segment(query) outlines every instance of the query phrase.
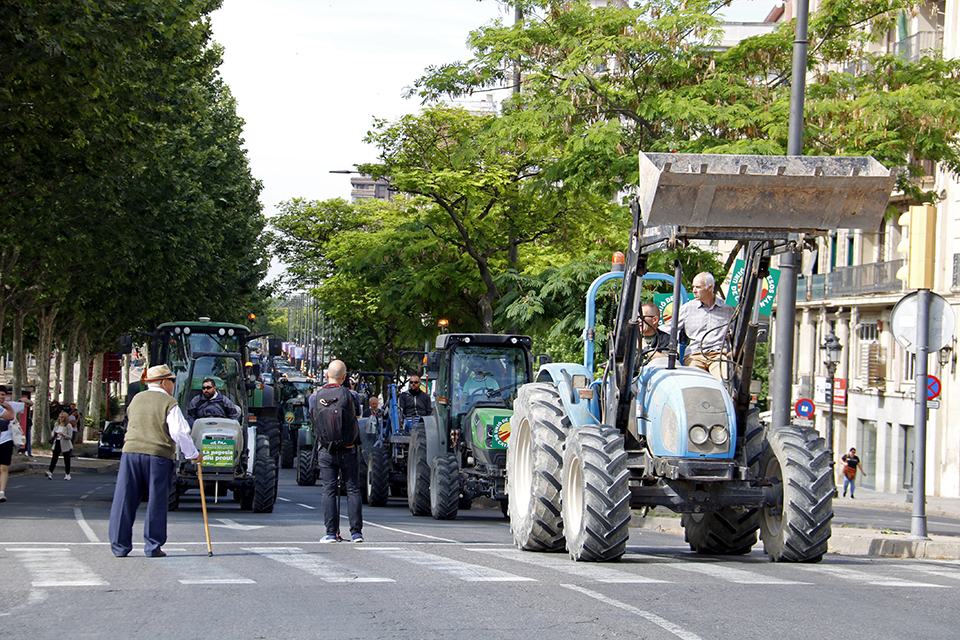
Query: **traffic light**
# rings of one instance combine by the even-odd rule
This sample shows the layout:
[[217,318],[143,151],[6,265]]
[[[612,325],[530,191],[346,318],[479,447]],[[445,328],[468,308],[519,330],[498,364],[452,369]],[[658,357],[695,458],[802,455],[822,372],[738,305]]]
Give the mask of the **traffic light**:
[[897,272],[896,277],[904,282],[907,287],[913,289],[932,289],[934,284],[934,261],[936,246],[936,208],[931,205],[910,206],[909,211],[902,214],[898,220],[905,235],[896,249],[905,255],[904,264]]

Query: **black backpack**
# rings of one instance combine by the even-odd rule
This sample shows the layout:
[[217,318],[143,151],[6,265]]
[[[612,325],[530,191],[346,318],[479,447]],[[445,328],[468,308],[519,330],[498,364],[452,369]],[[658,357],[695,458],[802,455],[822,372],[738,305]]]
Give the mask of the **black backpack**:
[[315,392],[312,423],[322,448],[332,451],[355,443],[358,432],[357,421],[353,404],[353,397],[349,390],[339,385],[331,384],[323,387]]

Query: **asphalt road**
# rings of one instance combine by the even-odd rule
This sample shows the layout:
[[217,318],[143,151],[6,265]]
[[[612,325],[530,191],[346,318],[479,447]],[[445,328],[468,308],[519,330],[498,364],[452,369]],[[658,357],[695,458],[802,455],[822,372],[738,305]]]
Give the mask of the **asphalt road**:
[[170,514],[167,559],[146,559],[138,545],[128,559],[113,558],[106,540],[113,474],[75,474],[72,482],[49,481],[36,474],[11,478],[8,501],[0,506],[0,637],[67,640],[86,638],[484,638],[619,638],[856,639],[956,637],[960,563],[829,555],[813,566],[768,563],[759,545],[748,556],[727,558],[692,555],[681,535],[633,531],[623,562],[612,564],[573,563],[564,555],[521,552],[512,547],[509,526],[497,509],[473,509],[446,523],[411,516],[403,502],[382,508],[365,507],[365,544],[318,544],[322,529],[318,488],[297,487],[292,470],[283,470],[278,506],[273,514],[242,513],[231,499],[209,506],[214,557],[207,557],[199,499],[185,495],[181,509]]

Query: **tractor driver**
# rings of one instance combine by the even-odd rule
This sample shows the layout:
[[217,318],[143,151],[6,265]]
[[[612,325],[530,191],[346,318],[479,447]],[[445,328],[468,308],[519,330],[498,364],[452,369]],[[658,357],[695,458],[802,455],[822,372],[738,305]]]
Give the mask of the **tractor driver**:
[[229,418],[240,421],[241,410],[228,398],[217,391],[216,382],[213,378],[207,378],[202,381],[201,393],[191,399],[186,416],[188,422],[192,429],[195,419],[213,417]]
[[462,398],[467,398],[472,394],[480,394],[482,391],[485,396],[495,395],[500,390],[500,386],[491,372],[483,370],[490,368],[488,363],[479,358],[472,358],[468,363],[469,378],[463,383]]
[[644,303],[641,308],[641,314],[639,319],[641,323],[641,353],[645,352],[653,357],[667,357],[670,346],[670,336],[658,328],[661,316],[657,305],[650,303]]

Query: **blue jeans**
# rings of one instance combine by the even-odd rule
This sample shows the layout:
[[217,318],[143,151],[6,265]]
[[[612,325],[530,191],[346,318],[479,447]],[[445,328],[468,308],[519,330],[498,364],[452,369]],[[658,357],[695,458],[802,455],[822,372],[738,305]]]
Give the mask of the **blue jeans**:
[[851,497],[854,497],[855,484],[854,480],[844,476],[843,495],[846,496],[848,485],[850,489],[850,493]]
[[362,502],[359,475],[360,447],[356,446],[348,449],[339,449],[333,452],[323,449],[318,452],[318,462],[320,470],[322,504],[323,508],[326,535],[339,535],[340,528],[339,489],[339,478],[342,474],[346,486],[347,500],[347,513],[349,520],[351,535],[362,533]]

